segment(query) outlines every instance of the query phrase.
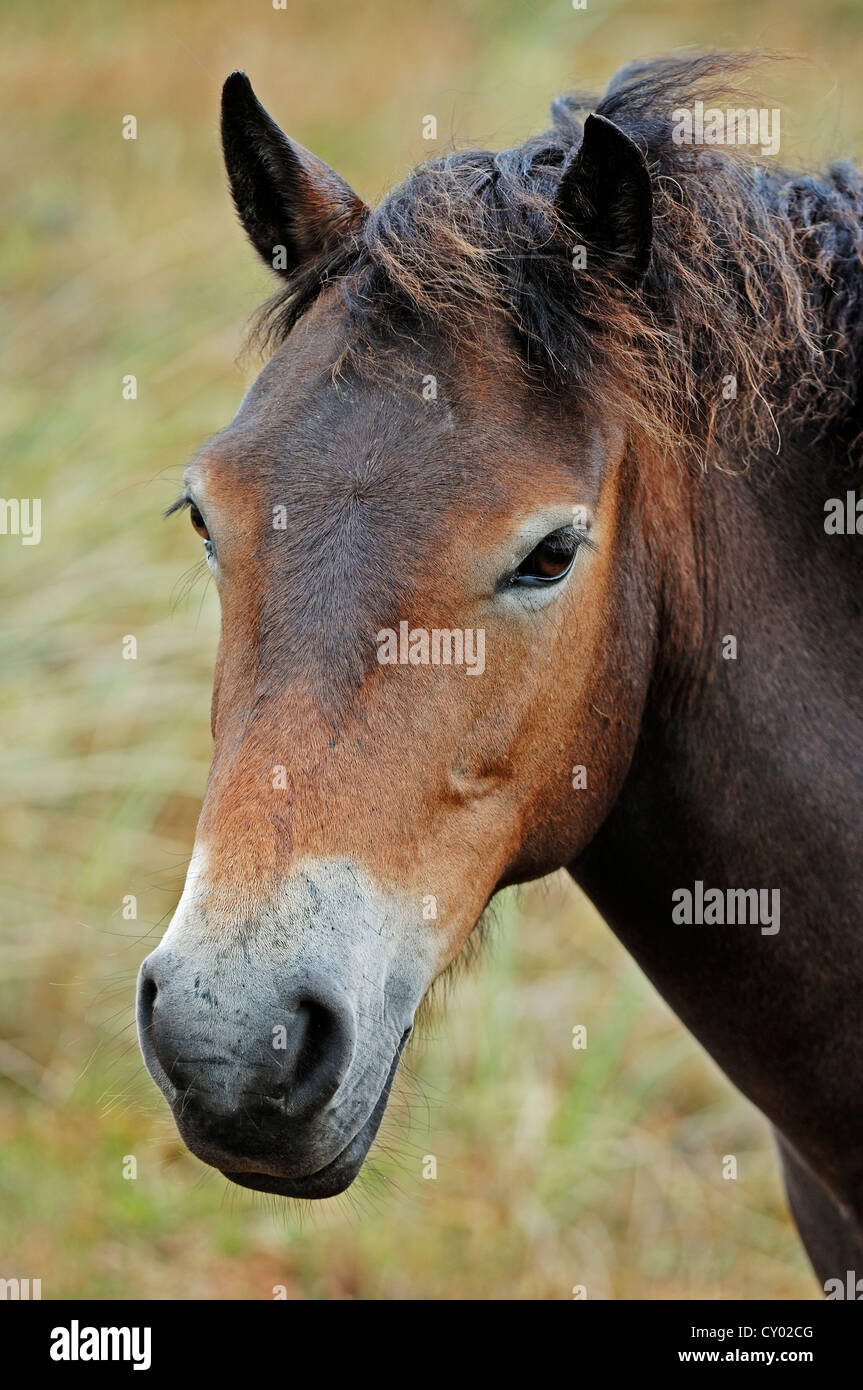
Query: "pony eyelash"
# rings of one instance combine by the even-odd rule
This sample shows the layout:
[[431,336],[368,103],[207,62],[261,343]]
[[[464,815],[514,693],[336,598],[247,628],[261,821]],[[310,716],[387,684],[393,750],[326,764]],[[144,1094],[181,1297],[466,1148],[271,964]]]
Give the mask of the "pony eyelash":
[[167,518],[175,513],[183,510],[192,505],[192,499],[188,493],[184,493],[171,504],[163,513],[163,518]]
[[577,526],[573,526],[572,529],[579,546],[583,545],[588,549],[597,553],[599,552],[599,546],[587,530]]

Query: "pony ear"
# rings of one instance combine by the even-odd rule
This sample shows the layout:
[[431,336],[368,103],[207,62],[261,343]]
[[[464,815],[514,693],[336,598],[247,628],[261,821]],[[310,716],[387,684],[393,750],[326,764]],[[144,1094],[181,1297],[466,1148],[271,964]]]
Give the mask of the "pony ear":
[[636,144],[612,122],[601,116],[591,113],[585,120],[581,146],[564,170],[555,200],[555,208],[564,226],[586,244],[588,260],[593,256],[620,280],[634,288],[640,285],[649,266],[652,239],[652,193],[650,177],[644,157]]
[[246,73],[236,71],[227,78],[222,91],[221,129],[224,158],[233,200],[245,231],[257,251],[270,268],[287,278],[307,261],[337,249],[361,226],[369,210],[336,172],[304,148],[288,139],[258,102]]

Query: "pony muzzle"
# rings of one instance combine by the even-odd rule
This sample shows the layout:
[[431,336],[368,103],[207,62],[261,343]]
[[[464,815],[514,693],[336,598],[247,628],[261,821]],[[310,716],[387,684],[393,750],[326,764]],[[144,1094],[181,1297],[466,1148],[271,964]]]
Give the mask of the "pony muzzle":
[[[331,873],[290,884],[291,915],[271,912],[257,932],[210,934],[210,915],[183,901],[162,943],[144,960],[139,974],[137,1016],[140,1045],[149,1072],[169,1104],[180,1135],[192,1153],[240,1185],[289,1196],[326,1197],[345,1189],[357,1174],[381,1123],[401,1055],[412,1031],[414,1012],[431,979],[419,953],[405,947],[402,912],[381,913],[381,902],[357,897],[357,877],[353,874],[351,914],[329,917],[324,905],[343,875]],[[314,905],[314,912],[297,913],[299,901]]]

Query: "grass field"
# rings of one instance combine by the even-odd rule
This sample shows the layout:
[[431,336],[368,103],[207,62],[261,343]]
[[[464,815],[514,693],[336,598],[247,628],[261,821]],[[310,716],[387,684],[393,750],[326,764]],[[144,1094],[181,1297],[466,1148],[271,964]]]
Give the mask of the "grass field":
[[[0,1276],[42,1278],[44,1297],[267,1299],[282,1285],[290,1298],[565,1298],[584,1284],[590,1298],[816,1297],[818,1290],[787,1216],[768,1128],[680,1027],[586,903],[561,877],[504,899],[487,948],[413,1049],[368,1169],[345,1197],[307,1210],[240,1192],[186,1154],[136,1052],[132,1010],[136,967],[169,918],[181,886],[209,760],[208,698],[219,614],[200,574],[191,528],[159,520],[191,452],[233,414],[255,363],[237,364],[244,322],[266,291],[266,277],[242,239],[226,197],[216,138],[218,89],[228,70],[245,67],[270,111],[372,201],[425,153],[421,117],[437,113],[441,144],[506,144],[540,127],[552,94],[601,83],[627,58],[689,44],[778,45],[810,56],[810,65],[772,80],[783,101],[783,157],[807,162],[863,148],[859,47],[863,16],[856,0],[637,4],[442,0],[433,6],[395,1],[254,3],[6,3],[2,11],[2,362],[0,412],[3,496],[43,498],[43,538],[35,547],[2,536],[2,652],[0,656]],[[574,1024],[588,1026],[589,1050],[572,1051]],[[738,1157],[738,1180],[721,1176],[726,1154]],[[137,660],[121,659],[125,635],[137,637]],[[124,116],[137,117],[137,140],[121,138]],[[137,377],[137,400],[122,398],[123,377]],[[437,1158],[437,1179],[422,1178],[427,1154]]]

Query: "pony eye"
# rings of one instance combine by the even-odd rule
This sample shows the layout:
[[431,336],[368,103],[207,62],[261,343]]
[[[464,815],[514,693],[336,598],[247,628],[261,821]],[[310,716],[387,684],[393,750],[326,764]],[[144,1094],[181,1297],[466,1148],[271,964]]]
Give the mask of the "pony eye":
[[189,508],[190,517],[193,528],[205,541],[209,541],[209,533],[201,513],[196,505],[192,501]]
[[549,534],[534,548],[511,577],[510,583],[519,586],[531,586],[553,584],[564,578],[572,566],[578,545],[578,538],[573,528],[567,527]]

